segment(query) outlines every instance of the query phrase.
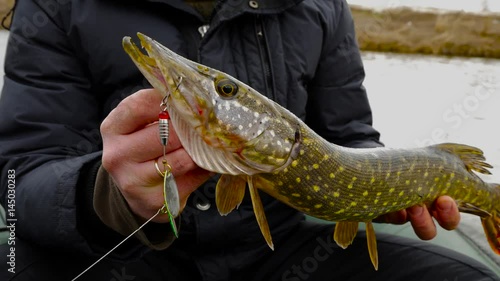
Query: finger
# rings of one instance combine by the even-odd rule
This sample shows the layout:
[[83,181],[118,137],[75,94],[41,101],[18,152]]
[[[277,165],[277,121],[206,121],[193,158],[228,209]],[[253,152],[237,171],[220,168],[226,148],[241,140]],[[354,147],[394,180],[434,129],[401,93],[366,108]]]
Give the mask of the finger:
[[385,222],[383,223],[399,224],[403,224],[407,222],[407,215],[406,210],[401,210],[399,211],[393,212],[386,214],[382,216],[378,219],[375,221]]
[[[129,167],[129,170],[133,171],[133,173],[129,173],[125,175],[126,178],[119,181],[125,183],[144,183],[143,185],[147,187],[154,187],[163,184],[163,178],[156,169],[155,161],[162,173],[165,169],[162,162],[162,157],[156,158],[140,163],[132,163],[133,167]],[[199,168],[192,160],[184,149],[179,149],[174,151],[173,151],[166,155],[167,164],[168,164],[174,177],[179,177],[191,171]]]
[[[158,209],[162,207],[164,203],[163,190],[163,179],[158,173],[154,180],[157,183],[147,187],[142,187],[139,192],[136,186],[134,189],[136,190],[122,191],[127,193],[126,199],[131,208],[136,211],[138,215],[145,219],[151,217]],[[190,170],[184,174],[174,178],[178,189],[181,209],[181,213],[186,205],[189,195],[197,189],[202,184],[214,174],[201,168],[197,167]],[[152,221],[159,222],[168,222],[168,216],[158,216]]]
[[145,89],[137,92],[126,98],[121,102],[118,105],[115,109],[111,111],[101,125],[101,131],[107,133],[121,135],[128,134],[146,126],[151,123],[158,120],[158,114],[160,110],[160,105],[162,98],[159,92],[154,89]]
[[[152,125],[128,135],[122,136],[116,140],[118,143],[126,145],[127,155],[131,161],[138,162],[142,162],[161,157],[163,154],[163,146],[160,141],[159,135],[158,124],[152,124]],[[182,147],[181,144],[172,126],[170,126],[167,146],[165,152],[169,153]],[[124,139],[124,141],[120,143],[120,139]]]
[[177,184],[186,188],[179,189],[179,196],[181,199],[181,211],[185,206],[189,195],[193,192],[205,182],[215,174],[201,168],[197,168],[192,170],[181,176],[176,179]]
[[438,222],[444,229],[451,230],[455,229],[458,225],[460,221],[460,214],[456,203],[451,197],[447,196],[442,196],[435,200],[433,207],[433,211],[434,216]]
[[436,227],[432,218],[425,205],[421,206],[417,205],[407,208],[408,217],[415,232],[418,237],[423,240],[429,240],[435,237],[437,233]]

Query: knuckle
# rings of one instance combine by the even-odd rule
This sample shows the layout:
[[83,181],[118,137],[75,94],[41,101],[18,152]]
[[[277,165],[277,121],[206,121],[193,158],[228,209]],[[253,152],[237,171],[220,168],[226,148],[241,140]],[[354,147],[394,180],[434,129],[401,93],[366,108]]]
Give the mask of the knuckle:
[[112,149],[103,149],[102,160],[102,165],[104,169],[110,173],[113,173],[119,165],[120,161],[120,158],[118,153],[117,153]]
[[103,136],[107,135],[112,127],[112,122],[111,122],[109,117],[108,117],[104,119],[100,126],[100,131]]

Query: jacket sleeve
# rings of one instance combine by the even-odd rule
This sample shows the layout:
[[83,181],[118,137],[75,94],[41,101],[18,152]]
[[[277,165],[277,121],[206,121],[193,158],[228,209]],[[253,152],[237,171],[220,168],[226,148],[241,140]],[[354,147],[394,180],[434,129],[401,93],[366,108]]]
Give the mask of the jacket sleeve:
[[307,106],[307,115],[306,122],[319,134],[329,141],[340,145],[352,147],[378,147],[383,145],[379,140],[379,134],[372,126],[372,113],[363,83],[365,75],[358,45],[356,39],[353,20],[349,7],[345,1],[328,1],[335,12],[324,16],[325,34],[320,62],[316,70],[315,76],[308,85],[309,98]]
[[[19,238],[46,247],[76,251],[82,253],[100,255],[124,238],[100,222],[92,208],[86,208],[93,194],[86,195],[88,188],[93,186],[100,163],[102,148],[99,127],[101,119],[99,99],[92,86],[87,70],[74,51],[64,29],[64,18],[71,14],[70,1],[57,1],[57,6],[47,5],[48,1],[19,0],[12,23],[6,56],[4,85],[0,101],[0,170],[2,178],[6,180],[10,169],[15,172],[15,204],[16,234]],[[117,249],[116,256],[126,257],[143,250],[135,240],[128,246]],[[7,210],[6,198],[7,186],[3,184],[0,188],[1,202]]]

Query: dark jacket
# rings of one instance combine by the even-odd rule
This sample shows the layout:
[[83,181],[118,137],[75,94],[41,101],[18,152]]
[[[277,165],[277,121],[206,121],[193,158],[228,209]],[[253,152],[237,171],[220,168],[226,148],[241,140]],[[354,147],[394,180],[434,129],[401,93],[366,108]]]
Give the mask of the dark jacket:
[[[327,140],[344,146],[361,147],[380,146],[379,135],[371,126],[372,116],[363,83],[364,71],[355,37],[351,14],[345,0],[289,0],[229,1],[218,5],[207,32],[202,38],[199,27],[204,25],[202,17],[192,8],[180,0],[121,1],[105,0],[50,0],[18,0],[10,36],[5,64],[5,80],[0,105],[0,163],[2,179],[6,179],[10,169],[16,169],[16,198],[15,213],[17,220],[16,235],[43,246],[82,252],[100,254],[122,238],[100,222],[92,208],[93,187],[100,163],[102,144],[99,132],[100,123],[121,100],[139,89],[149,86],[122,48],[121,41],[124,36],[135,36],[136,32],[144,33],[180,54],[234,76],[288,108]],[[220,217],[214,207],[202,212],[204,202],[214,205],[214,182],[209,182],[190,198],[182,224],[181,241],[195,241],[200,245],[228,245],[255,242],[265,246],[247,198],[239,209],[226,217]],[[265,195],[263,199],[273,235],[284,235],[304,216]],[[118,250],[125,259],[138,251],[137,240]],[[6,185],[1,185],[2,204],[6,206]]]

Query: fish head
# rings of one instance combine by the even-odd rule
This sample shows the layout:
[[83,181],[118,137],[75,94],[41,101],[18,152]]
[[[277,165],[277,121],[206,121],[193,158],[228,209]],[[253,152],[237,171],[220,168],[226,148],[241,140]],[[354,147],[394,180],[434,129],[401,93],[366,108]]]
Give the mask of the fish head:
[[251,175],[263,172],[267,173],[277,171],[287,166],[297,154],[300,138],[300,120],[286,110],[242,82],[222,72],[184,58],[152,39],[139,33],[138,36],[147,54],[143,53],[128,36],[123,39],[123,47],[149,82],[163,95],[166,106],[177,134],[187,152],[200,167],[214,172],[235,175]]

